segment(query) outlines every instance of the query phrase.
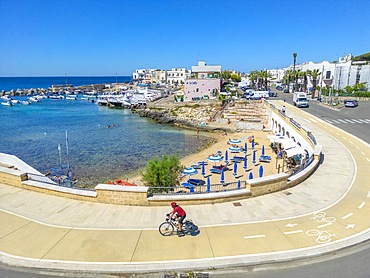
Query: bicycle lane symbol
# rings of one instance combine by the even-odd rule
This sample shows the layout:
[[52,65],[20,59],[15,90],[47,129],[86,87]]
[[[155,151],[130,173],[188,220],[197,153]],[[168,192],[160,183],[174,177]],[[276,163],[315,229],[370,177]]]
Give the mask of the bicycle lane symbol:
[[[325,230],[321,231],[317,229],[311,229],[306,231],[306,235],[316,237],[316,242],[321,244],[330,242],[332,237],[336,235],[334,234],[329,231]],[[333,224],[336,220],[336,218],[334,217],[327,217],[325,212],[316,212],[311,219],[318,223],[325,223],[316,227],[319,228],[319,229]]]

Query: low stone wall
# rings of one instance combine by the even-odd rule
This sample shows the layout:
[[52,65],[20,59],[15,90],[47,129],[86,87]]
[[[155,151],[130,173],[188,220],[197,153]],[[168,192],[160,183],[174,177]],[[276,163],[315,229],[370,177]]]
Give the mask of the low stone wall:
[[0,166],[0,183],[2,183],[19,187],[21,187],[23,181],[27,180],[27,174],[23,173],[21,173],[17,170],[15,170]]
[[97,196],[97,201],[102,203],[117,204],[124,205],[145,206],[150,205],[148,201],[147,196],[148,187],[138,186],[123,186],[103,184],[98,184],[95,188]]
[[258,178],[251,179],[246,181],[247,185],[247,188],[251,193],[253,197],[259,196],[279,191],[283,190],[288,188],[288,182],[287,184],[288,177],[289,175],[285,173],[281,173],[279,174],[271,175],[266,177]]

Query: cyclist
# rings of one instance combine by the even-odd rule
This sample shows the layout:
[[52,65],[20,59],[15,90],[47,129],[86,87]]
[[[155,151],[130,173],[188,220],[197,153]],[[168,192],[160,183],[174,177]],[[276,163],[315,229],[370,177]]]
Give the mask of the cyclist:
[[183,236],[185,234],[182,232],[182,228],[183,220],[184,220],[186,216],[186,212],[175,202],[171,202],[171,206],[173,209],[173,210],[170,214],[171,219],[174,215],[175,218],[178,222],[178,232],[179,236]]

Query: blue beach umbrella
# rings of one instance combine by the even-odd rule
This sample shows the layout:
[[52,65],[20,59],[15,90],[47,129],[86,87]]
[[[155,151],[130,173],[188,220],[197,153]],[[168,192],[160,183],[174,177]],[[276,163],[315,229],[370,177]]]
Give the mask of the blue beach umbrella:
[[262,146],[262,150],[261,154],[264,155],[265,155],[265,149],[263,144]]
[[246,171],[247,167],[247,158],[245,155],[244,159],[244,163],[243,167]]
[[225,163],[228,163],[228,152],[226,149],[225,154]]
[[254,149],[253,153],[253,157],[252,162],[254,165],[256,162],[256,152]]
[[238,162],[234,161],[234,168],[233,175],[236,176],[237,174],[237,163]]
[[190,176],[190,175],[194,175],[198,173],[197,169],[195,169],[192,167],[187,167],[189,168],[185,168],[182,172],[182,174]]
[[244,154],[248,153],[247,152],[247,143],[245,143],[244,146]]
[[238,181],[238,189],[242,188],[241,187],[241,183],[239,179]]
[[253,137],[251,144],[252,142],[252,150],[254,150],[255,144],[254,138]]
[[210,156],[206,159],[208,159],[208,161],[216,163],[217,162],[218,162],[222,161],[222,157],[220,156],[212,156],[214,155]]
[[249,177],[249,179],[253,179],[253,175],[252,172],[250,172]]
[[241,142],[241,140],[237,139],[230,139],[229,142],[229,144],[233,144],[231,145],[236,144],[242,143]]
[[237,146],[233,146],[227,149],[230,151],[233,152],[241,152],[242,150],[242,148]]
[[259,170],[259,177],[262,177],[263,175],[263,167],[264,166],[260,165]]
[[207,188],[206,192],[210,192],[210,185],[211,185],[210,181],[210,177],[208,175],[207,180]]
[[201,173],[203,177],[205,174],[205,165],[203,164],[205,164],[202,160],[201,165],[202,163],[202,170],[201,168],[202,172]]
[[223,183],[225,182],[224,173],[224,168],[222,168],[221,172],[220,183],[224,184]]

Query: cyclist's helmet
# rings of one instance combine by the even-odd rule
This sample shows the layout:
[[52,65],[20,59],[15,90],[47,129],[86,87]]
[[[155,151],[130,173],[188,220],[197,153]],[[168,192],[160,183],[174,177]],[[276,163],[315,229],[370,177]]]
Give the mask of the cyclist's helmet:
[[178,206],[177,205],[177,203],[175,202],[171,202],[171,206],[174,207]]

